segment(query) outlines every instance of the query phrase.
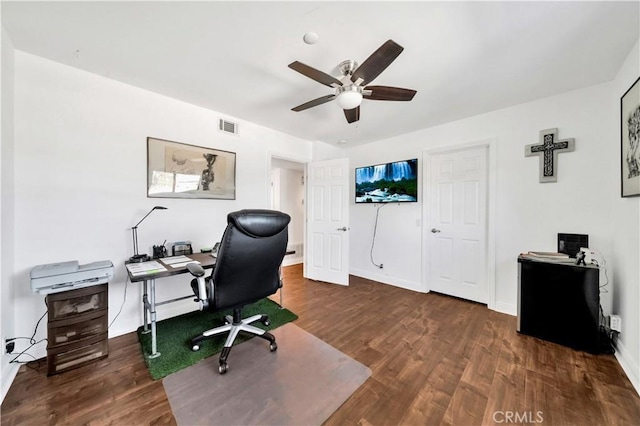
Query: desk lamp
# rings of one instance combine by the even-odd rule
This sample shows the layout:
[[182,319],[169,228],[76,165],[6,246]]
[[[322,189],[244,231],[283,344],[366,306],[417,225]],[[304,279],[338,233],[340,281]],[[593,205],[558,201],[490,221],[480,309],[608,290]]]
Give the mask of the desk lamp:
[[128,261],[138,263],[147,261],[151,258],[146,254],[138,254],[138,248],[137,227],[155,210],[164,210],[168,208],[161,206],[155,206],[132,228],[134,252],[134,255]]

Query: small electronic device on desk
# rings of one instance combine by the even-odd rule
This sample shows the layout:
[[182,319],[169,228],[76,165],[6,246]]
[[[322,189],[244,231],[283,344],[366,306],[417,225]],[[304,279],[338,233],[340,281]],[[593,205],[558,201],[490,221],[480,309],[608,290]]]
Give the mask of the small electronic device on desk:
[[191,242],[191,241],[186,240],[188,241],[182,241],[174,242],[172,246],[172,256],[183,255],[188,255],[193,254],[193,252]]

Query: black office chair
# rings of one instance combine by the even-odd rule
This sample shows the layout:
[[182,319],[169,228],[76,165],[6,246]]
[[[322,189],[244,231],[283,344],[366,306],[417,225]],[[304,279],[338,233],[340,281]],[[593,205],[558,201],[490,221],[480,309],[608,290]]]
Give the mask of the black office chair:
[[188,264],[187,268],[196,278],[190,282],[202,310],[218,311],[233,308],[233,316],[227,315],[225,325],[207,331],[192,339],[192,350],[198,351],[202,340],[225,332],[229,333],[219,359],[219,374],[225,374],[228,369],[227,359],[234,341],[240,330],[251,333],[270,341],[270,351],[278,350],[274,335],[250,324],[258,320],[268,326],[269,320],[267,315],[256,315],[242,320],[242,310],[244,306],[258,301],[276,292],[281,285],[280,278],[280,266],[284,257],[288,241],[288,227],[290,216],[282,212],[267,210],[242,210],[228,214],[227,220],[228,224],[221,241],[215,266],[211,277],[205,278],[203,268],[197,264]]

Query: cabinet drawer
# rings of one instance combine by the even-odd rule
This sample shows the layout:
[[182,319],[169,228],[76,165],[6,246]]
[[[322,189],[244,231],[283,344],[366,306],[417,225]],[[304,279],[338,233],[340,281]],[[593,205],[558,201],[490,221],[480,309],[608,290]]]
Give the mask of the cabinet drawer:
[[56,374],[71,369],[78,367],[95,360],[108,356],[108,345],[107,334],[105,333],[78,344],[64,345],[56,348],[48,349],[47,359],[48,363],[48,375]]
[[104,284],[95,286],[47,295],[47,302],[49,315],[48,316],[49,321],[53,321],[81,314],[93,312],[107,308],[108,304],[108,288],[107,284]]
[[106,333],[108,328],[108,315],[106,310],[101,310],[87,314],[80,315],[79,318],[73,317],[66,319],[54,321],[48,324],[48,347],[52,347],[71,343],[94,336],[99,334]]

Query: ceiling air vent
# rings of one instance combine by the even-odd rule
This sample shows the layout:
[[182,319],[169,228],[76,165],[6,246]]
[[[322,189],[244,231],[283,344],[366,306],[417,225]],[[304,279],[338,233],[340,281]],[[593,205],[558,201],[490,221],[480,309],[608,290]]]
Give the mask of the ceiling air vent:
[[234,134],[238,134],[238,124],[223,119],[219,119],[219,130],[223,132]]

